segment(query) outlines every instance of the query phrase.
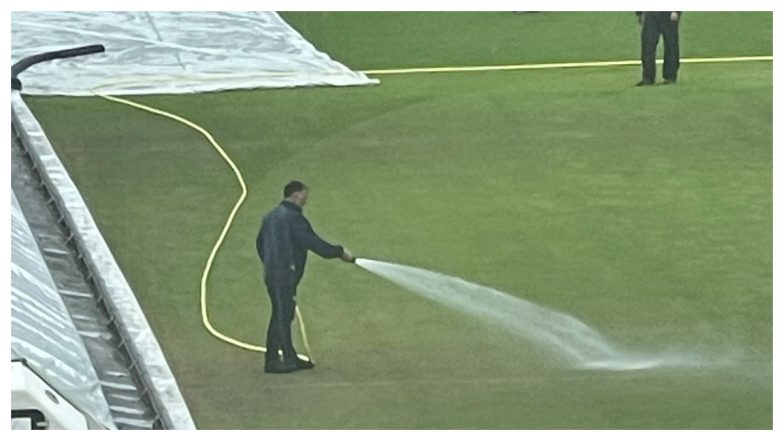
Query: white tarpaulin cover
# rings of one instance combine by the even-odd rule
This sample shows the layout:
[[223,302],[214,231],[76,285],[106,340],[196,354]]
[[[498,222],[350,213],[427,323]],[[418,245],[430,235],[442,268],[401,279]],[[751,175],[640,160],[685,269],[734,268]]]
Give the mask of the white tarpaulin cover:
[[87,351],[57,290],[14,193],[12,191],[11,219],[11,358],[22,358],[62,395],[78,408],[107,428],[115,428],[110,411]]
[[272,88],[323,85],[339,86],[377,84],[377,80],[367,78],[364,74],[352,71],[318,50],[274,12],[13,12],[11,21],[12,63],[29,56],[45,52],[101,43],[107,48],[105,53],[45,62],[32,66],[19,76],[25,94],[44,95],[89,95],[91,90],[102,86],[101,91],[108,94],[171,94],[254,88]]
[[158,343],[134,294],[117,264],[76,186],[68,174],[40,125],[18,92],[14,91],[11,98],[12,124],[18,131],[21,141],[27,148],[43,181],[74,237],[78,249],[84,253],[83,257],[85,264],[93,274],[92,281],[105,298],[108,312],[115,317],[118,330],[126,340],[128,352],[137,360],[137,368],[151,388],[151,398],[158,403],[158,411],[162,413],[170,429],[195,429],[190,413]]

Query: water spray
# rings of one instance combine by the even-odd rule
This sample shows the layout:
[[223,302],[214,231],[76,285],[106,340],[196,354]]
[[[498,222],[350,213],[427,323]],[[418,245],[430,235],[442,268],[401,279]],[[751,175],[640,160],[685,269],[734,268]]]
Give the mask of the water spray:
[[565,364],[580,369],[613,370],[624,371],[669,366],[695,366],[704,362],[693,355],[671,352],[651,354],[633,352],[621,349],[596,330],[580,320],[568,314],[551,309],[503,292],[458,278],[414,267],[369,259],[359,258],[353,262],[358,266],[393,283],[436,303],[487,322],[548,351]]

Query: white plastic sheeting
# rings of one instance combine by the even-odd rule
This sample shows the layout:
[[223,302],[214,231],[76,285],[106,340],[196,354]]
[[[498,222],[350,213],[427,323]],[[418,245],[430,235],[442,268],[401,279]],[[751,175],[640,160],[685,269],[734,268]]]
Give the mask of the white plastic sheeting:
[[13,12],[11,22],[12,62],[38,53],[92,44],[104,44],[106,53],[51,61],[34,65],[19,76],[26,94],[49,95],[89,95],[95,87],[108,94],[171,94],[254,88],[273,88],[322,85],[345,86],[375,84],[379,82],[348,68],[318,50],[274,12]]
[[158,343],[135,296],[115,260],[77,188],[59,159],[38,122],[18,92],[14,91],[12,95],[12,123],[30,154],[42,179],[74,237],[77,246],[84,256],[85,263],[92,273],[95,286],[104,296],[110,313],[115,317],[118,330],[126,341],[129,351],[136,361],[144,381],[150,386],[151,396],[169,429],[194,429],[195,425],[177,384]]
[[57,290],[15,195],[12,191],[11,220],[11,358],[22,358],[54,387],[56,391],[98,423],[107,428],[115,428],[104,394],[85,347]]

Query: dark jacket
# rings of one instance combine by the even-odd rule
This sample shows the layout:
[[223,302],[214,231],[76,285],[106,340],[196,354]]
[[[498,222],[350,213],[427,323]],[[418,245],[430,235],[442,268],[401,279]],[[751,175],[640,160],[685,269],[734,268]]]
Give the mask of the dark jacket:
[[295,204],[284,200],[264,217],[256,242],[257,252],[265,268],[265,282],[275,284],[298,284],[304,273],[308,250],[312,251],[324,258],[333,258],[340,257],[343,253],[343,247],[330,244],[318,236],[302,213],[302,208]]

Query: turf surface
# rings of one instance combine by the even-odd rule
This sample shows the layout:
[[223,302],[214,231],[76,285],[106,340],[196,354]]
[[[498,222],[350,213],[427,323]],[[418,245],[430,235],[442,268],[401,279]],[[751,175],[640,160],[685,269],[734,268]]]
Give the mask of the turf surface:
[[[633,12],[568,13],[452,12],[428,13],[393,12],[384,13],[362,12],[330,13],[290,12],[281,15],[306,37],[333,58],[359,70],[390,68],[589,61],[635,60],[639,57],[639,29]],[[764,12],[733,13],[717,12],[687,12],[683,14],[680,40],[682,58],[772,54],[772,14]]]
[[[138,100],[182,115],[210,130],[240,166],[251,192],[212,271],[208,304],[213,324],[227,334],[255,343],[262,342],[269,311],[253,243],[262,214],[278,202],[281,185],[295,177],[312,186],[307,215],[321,235],[364,256],[409,264],[463,277],[575,315],[617,342],[640,350],[679,346],[698,353],[737,352],[738,362],[728,367],[620,372],[573,371],[562,367],[525,341],[421,299],[355,267],[311,257],[299,294],[318,368],[284,377],[261,374],[260,355],[223,344],[204,331],[199,313],[199,283],[203,264],[239,191],[228,168],[196,132],[169,120],[94,98],[29,98],[30,102],[79,187],[153,326],[199,428],[770,428],[772,424],[771,326],[772,322],[772,64],[754,63],[683,66],[679,85],[634,89],[640,68],[622,68],[389,76],[377,87],[242,91],[188,96],[150,96]],[[370,15],[297,13],[283,15],[319,47],[355,68],[403,67],[636,58],[638,51],[634,15],[606,13],[475,14]],[[771,14],[689,13],[683,24],[684,56],[771,54]],[[517,56],[507,43],[530,26],[552,33],[547,38],[529,35],[529,50]],[[722,40],[709,31],[717,22],[726,24]],[[398,34],[412,40],[407,45],[390,42]],[[579,23],[584,36],[566,39]],[[586,24],[595,20],[602,32],[591,33]],[[519,26],[493,27],[494,18]]]

